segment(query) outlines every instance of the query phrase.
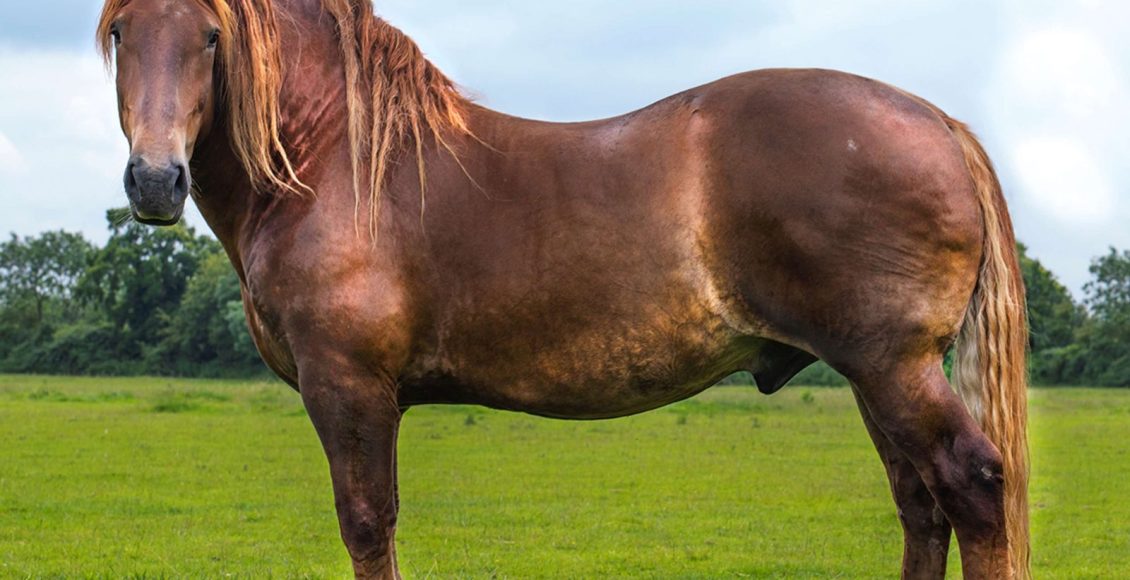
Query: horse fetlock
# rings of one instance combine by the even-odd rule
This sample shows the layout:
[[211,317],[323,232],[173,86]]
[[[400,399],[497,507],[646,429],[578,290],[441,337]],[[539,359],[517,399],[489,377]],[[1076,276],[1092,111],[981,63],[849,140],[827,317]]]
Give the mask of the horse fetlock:
[[395,558],[391,555],[367,559],[361,559],[353,558],[353,565],[355,578],[359,580],[399,580],[401,576],[395,562]]

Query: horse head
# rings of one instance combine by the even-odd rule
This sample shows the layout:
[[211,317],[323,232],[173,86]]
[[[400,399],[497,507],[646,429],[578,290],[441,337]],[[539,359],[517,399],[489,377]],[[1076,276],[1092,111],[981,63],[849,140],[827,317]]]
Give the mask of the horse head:
[[192,184],[189,163],[197,143],[207,135],[213,123],[216,109],[216,56],[225,36],[220,15],[202,2],[175,0],[112,0],[106,5],[99,29],[99,41],[108,62],[115,64],[120,124],[130,146],[130,156],[124,175],[124,184],[134,218],[139,222],[151,225],[171,225],[180,221]]

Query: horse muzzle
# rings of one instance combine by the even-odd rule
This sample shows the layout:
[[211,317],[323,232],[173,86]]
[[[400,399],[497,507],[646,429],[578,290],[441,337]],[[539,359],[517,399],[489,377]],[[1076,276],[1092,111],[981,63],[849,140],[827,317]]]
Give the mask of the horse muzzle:
[[168,226],[177,224],[184,213],[184,205],[189,193],[191,181],[189,169],[186,163],[174,160],[161,164],[153,164],[140,155],[134,155],[130,160],[127,166],[124,178],[125,189],[130,202],[130,208],[134,218],[139,222],[147,225]]

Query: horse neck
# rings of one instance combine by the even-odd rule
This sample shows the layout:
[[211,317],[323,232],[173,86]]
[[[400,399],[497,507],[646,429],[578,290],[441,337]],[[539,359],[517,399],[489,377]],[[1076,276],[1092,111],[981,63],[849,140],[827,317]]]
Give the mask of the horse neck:
[[[347,116],[343,68],[335,34],[320,8],[320,0],[276,0],[279,21],[287,24],[279,26],[283,79],[280,95],[280,128],[288,156],[301,181],[322,195],[323,191],[318,186],[324,175],[350,171],[347,140],[341,137],[346,133]],[[242,272],[242,256],[253,241],[261,225],[280,211],[307,204],[309,197],[298,196],[291,192],[257,192],[247,172],[235,153],[225,115],[220,114],[207,139],[201,142],[193,159],[193,173],[199,193],[195,198],[202,215],[224,247],[238,271]]]
[[240,253],[242,232],[250,217],[255,200],[254,190],[243,166],[232,148],[225,123],[218,121],[208,138],[199,143],[192,159],[192,168],[195,190],[193,197],[198,208],[210,228],[224,247],[237,270],[242,272]]

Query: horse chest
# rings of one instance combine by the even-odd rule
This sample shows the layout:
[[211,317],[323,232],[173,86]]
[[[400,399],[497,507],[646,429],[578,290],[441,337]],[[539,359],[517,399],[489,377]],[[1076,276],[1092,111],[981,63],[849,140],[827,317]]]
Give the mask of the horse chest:
[[245,291],[244,296],[244,307],[250,334],[265,364],[277,375],[292,386],[297,388],[298,380],[297,366],[292,353],[282,334],[270,327]]

